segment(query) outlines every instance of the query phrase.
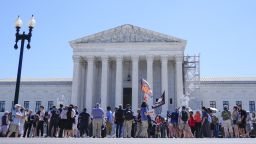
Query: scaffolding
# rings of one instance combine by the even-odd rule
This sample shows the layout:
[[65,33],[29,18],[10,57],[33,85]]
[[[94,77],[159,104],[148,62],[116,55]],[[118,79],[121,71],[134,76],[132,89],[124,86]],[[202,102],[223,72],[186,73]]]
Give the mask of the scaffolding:
[[189,56],[184,56],[183,69],[183,78],[184,92],[184,96],[187,96],[189,99],[189,106],[193,109],[200,109],[201,105],[200,90],[200,55],[198,54],[199,55]]

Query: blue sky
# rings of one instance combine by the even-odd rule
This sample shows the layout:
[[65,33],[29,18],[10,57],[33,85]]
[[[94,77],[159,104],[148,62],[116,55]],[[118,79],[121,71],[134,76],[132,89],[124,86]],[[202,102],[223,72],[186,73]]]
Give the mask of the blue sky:
[[24,1],[18,0],[10,0],[6,1],[2,0],[0,3],[0,78],[16,77],[19,53],[19,51],[13,48],[15,37],[15,29],[14,24],[18,14],[23,20],[23,25],[22,30],[28,32],[27,23],[33,13],[37,21],[37,24],[33,32],[30,50],[25,50],[23,62],[22,77],[72,77],[73,68],[72,63],[72,50],[69,45],[68,41],[124,24],[131,24],[163,33],[181,38],[187,40],[186,54],[193,55],[200,52],[201,58],[201,76],[256,76],[256,10],[256,1],[252,0],[190,0],[126,0],[69,0],[48,0],[36,1],[28,0]]

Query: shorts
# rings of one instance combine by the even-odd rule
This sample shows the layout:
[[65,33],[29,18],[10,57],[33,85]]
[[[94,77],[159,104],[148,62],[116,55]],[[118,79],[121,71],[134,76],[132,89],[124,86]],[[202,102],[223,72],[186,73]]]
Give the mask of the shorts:
[[19,125],[14,124],[10,124],[9,129],[10,132],[19,132]]
[[186,123],[183,122],[179,123],[179,128],[180,130],[189,131],[190,129],[189,125]]

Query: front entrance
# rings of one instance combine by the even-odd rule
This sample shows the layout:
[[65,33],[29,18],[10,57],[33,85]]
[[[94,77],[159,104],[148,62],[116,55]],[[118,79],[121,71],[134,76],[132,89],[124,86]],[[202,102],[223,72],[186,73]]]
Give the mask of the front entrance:
[[130,104],[132,107],[132,88],[123,88],[123,108],[125,108],[127,104]]

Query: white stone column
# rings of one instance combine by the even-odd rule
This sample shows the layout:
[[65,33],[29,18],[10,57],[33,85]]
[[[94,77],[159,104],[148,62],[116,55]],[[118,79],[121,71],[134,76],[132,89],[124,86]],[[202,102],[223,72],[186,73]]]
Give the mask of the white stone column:
[[108,69],[109,65],[108,63],[109,59],[108,56],[103,56],[101,57],[102,61],[102,66],[101,81],[101,107],[105,110],[106,110],[107,104],[107,97],[108,93],[107,89],[108,85]]
[[81,91],[80,87],[81,79],[81,57],[79,56],[73,56],[73,74],[72,89],[72,93],[71,102],[73,105],[77,105],[79,104],[78,100],[79,102],[79,97],[81,92],[79,91]]
[[162,113],[165,114],[166,114],[166,113],[168,109],[168,98],[169,100],[168,95],[168,70],[167,68],[168,64],[167,66],[168,62],[168,56],[166,55],[162,55],[161,58],[161,80],[162,94],[165,90],[165,103],[162,107]]
[[85,71],[85,62],[84,59],[81,63],[81,79],[80,77],[81,81],[81,87],[80,85],[81,90],[81,94],[79,95],[80,99],[79,97],[79,102],[80,106],[79,104],[78,106],[81,111],[85,106],[85,102],[84,104],[85,100],[85,76],[86,78]]
[[85,99],[86,97],[86,103],[85,107],[87,108],[87,112],[90,113],[91,113],[92,108],[92,104],[93,90],[94,83],[93,82],[94,65],[94,56],[86,56],[87,62],[87,73],[86,88],[86,94]]
[[[148,55],[146,56],[147,66],[147,80],[150,86],[151,86],[151,90],[153,91],[153,61],[154,59],[153,55]],[[150,98],[149,101],[149,106],[151,107],[153,104],[153,98]]]
[[138,67],[139,57],[140,56],[136,55],[131,57],[132,61],[132,102],[131,107],[132,105],[133,110],[137,110],[138,108],[138,86],[139,88],[138,83]]
[[115,106],[117,106],[123,103],[123,79],[122,75],[123,71],[123,57],[121,56],[116,56],[116,80],[115,95]]
[[177,106],[175,107],[180,107],[181,105],[181,101],[180,97],[181,98],[183,94],[183,73],[182,66],[183,60],[183,56],[177,56],[175,57],[176,67],[176,104]]

